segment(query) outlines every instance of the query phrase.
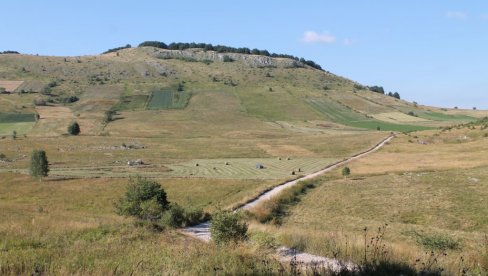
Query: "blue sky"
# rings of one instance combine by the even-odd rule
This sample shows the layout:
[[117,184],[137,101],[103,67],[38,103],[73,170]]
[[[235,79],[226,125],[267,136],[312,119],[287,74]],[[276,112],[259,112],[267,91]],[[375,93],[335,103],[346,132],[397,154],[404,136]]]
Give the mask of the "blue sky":
[[459,0],[363,1],[358,0],[328,1],[152,1],[91,1],[18,0],[2,2],[2,18],[0,22],[0,50],[15,50],[25,53],[45,55],[79,55],[96,54],[111,48],[128,44],[136,45],[144,40],[157,40],[167,42],[203,42],[233,46],[266,49],[272,52],[285,53],[314,60],[327,70],[367,85],[381,85],[388,91],[397,91],[406,99],[429,105],[488,108],[488,1],[481,0],[463,1]]

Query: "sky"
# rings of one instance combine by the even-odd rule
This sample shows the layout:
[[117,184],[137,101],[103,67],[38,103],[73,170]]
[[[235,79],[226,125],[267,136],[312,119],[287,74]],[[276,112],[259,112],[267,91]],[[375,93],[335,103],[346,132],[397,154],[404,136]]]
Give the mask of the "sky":
[[238,47],[266,49],[272,52],[288,54],[313,60],[332,73],[354,80],[363,84],[383,86],[386,91],[399,92],[402,98],[422,104],[449,107],[488,109],[488,0],[416,0],[402,1],[380,0],[293,1],[289,0],[275,1],[211,1],[140,1],[85,0],[81,1],[35,0],[1,1],[0,51],[13,50],[28,54],[66,56],[98,54],[108,49],[129,44],[135,46],[144,41],[151,40],[169,42],[201,42]]

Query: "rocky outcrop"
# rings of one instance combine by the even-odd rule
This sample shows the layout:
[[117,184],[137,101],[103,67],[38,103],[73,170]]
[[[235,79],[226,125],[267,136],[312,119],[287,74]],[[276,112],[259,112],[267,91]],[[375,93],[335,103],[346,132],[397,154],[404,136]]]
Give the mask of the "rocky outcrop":
[[213,51],[205,51],[201,49],[173,50],[155,49],[154,50],[153,56],[162,59],[180,59],[188,61],[195,61],[204,62],[208,61],[217,62],[224,62],[224,58],[226,56],[234,61],[242,62],[242,63],[251,67],[274,67],[289,68],[306,67],[302,62],[291,59],[283,58],[275,58],[266,56],[234,53],[220,53]]

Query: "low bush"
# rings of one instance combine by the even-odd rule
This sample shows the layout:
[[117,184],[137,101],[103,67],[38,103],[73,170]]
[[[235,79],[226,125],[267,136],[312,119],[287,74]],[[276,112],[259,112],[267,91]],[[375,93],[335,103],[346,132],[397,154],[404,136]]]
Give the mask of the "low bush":
[[247,231],[248,227],[246,223],[241,222],[241,214],[230,211],[220,211],[213,215],[212,222],[210,228],[211,235],[214,242],[218,244],[236,243],[247,239]]

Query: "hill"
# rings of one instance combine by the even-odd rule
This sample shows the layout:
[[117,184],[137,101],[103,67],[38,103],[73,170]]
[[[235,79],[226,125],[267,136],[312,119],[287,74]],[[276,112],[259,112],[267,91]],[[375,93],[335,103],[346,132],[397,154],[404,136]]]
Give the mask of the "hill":
[[[171,116],[189,115],[188,125],[200,120],[218,129],[226,128],[228,121],[222,121],[224,117],[238,123],[249,124],[254,129],[266,128],[269,122],[304,122],[319,130],[318,125],[334,128],[340,127],[402,131],[418,130],[448,125],[454,122],[466,122],[481,114],[468,111],[450,110],[421,106],[373,92],[366,87],[328,72],[319,70],[307,65],[308,61],[289,58],[274,58],[270,56],[210,51],[203,49],[170,50],[151,47],[126,48],[96,56],[72,57],[45,57],[14,54],[0,55],[1,66],[0,81],[23,81],[13,95],[1,95],[0,100],[0,113],[40,113],[41,120],[30,129],[21,130],[32,135],[62,134],[69,117],[78,117],[86,134],[98,135],[112,132],[121,133],[119,126],[127,121],[138,121],[137,136],[154,136],[154,130],[160,127],[156,122],[140,119],[145,116],[152,118],[172,108]],[[119,112],[124,119],[105,126],[103,120],[104,113],[109,110]],[[209,118],[210,109],[195,115],[197,108],[211,109],[214,116],[223,118]],[[4,120],[1,134],[7,135],[14,126],[5,126]],[[36,100],[41,103],[48,103],[48,107],[32,104]],[[51,114],[60,112],[64,118],[57,118]],[[152,93],[156,91],[169,91],[165,95]],[[205,97],[205,106],[199,107]],[[72,98],[80,101],[71,103]],[[323,124],[317,121],[329,121]]]
[[[390,258],[409,264],[422,247],[410,245],[417,236],[440,232],[449,238],[452,232],[469,256],[482,250],[477,244],[486,226],[479,214],[486,214],[487,210],[476,211],[476,203],[487,199],[482,186],[473,186],[471,178],[486,179],[482,169],[488,165],[483,157],[486,140],[486,120],[471,122],[488,115],[485,111],[446,109],[424,106],[402,100],[396,95],[389,96],[378,86],[368,87],[326,71],[313,62],[286,55],[278,55],[262,50],[203,45],[146,43],[136,48],[126,46],[112,49],[101,55],[72,57],[39,56],[5,53],[0,55],[0,87],[7,86],[0,95],[0,268],[0,274],[125,274],[211,274],[221,270],[225,274],[269,274],[284,267],[276,261],[272,248],[278,243],[345,260],[360,261],[364,251],[356,230],[365,226],[376,227],[378,223],[393,222],[392,236],[384,239],[397,250]],[[154,179],[165,189],[169,201],[190,209],[209,212],[238,206],[280,183],[309,174],[370,148],[393,132],[398,136],[383,149],[351,164],[352,178],[345,178],[334,171],[313,181],[317,189],[295,200],[279,214],[282,227],[257,223],[250,218],[250,242],[236,246],[220,247],[195,241],[170,228],[161,229],[146,223],[116,215],[114,206],[132,176]],[[30,155],[34,149],[45,149],[49,161],[50,175],[40,181],[28,177]],[[439,208],[453,201],[466,203],[465,209],[445,211]],[[67,128],[74,121],[79,122],[80,135],[68,135]],[[448,199],[429,200],[426,195],[434,196],[439,189],[449,194]],[[425,170],[453,170],[445,176],[436,171],[419,180]],[[421,214],[412,211],[408,202],[425,205]],[[443,221],[463,224],[462,232]],[[472,190],[459,189],[455,177]],[[342,212],[355,211],[348,223]],[[296,266],[290,263],[284,268],[292,274]],[[484,258],[473,257],[468,261],[482,263]],[[410,243],[404,251],[396,249],[405,243]],[[327,211],[334,223],[323,217]],[[454,170],[459,165],[469,171]],[[449,220],[441,219],[447,213]]]

